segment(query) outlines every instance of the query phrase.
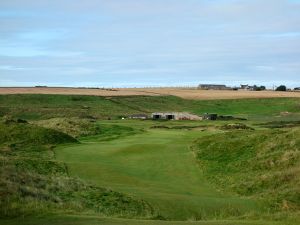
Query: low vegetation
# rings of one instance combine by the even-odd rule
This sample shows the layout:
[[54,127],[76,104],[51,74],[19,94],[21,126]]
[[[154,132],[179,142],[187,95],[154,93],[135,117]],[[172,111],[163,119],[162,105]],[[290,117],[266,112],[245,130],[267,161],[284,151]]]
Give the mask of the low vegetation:
[[0,172],[0,217],[9,218],[19,216],[24,216],[40,214],[47,214],[51,212],[73,212],[88,213],[92,212],[102,215],[133,218],[145,218],[154,217],[155,213],[152,207],[146,202],[115,191],[100,187],[94,186],[78,179],[69,177],[68,169],[65,164],[56,160],[53,148],[59,144],[77,143],[78,141],[72,137],[64,133],[51,129],[40,127],[26,123],[19,123],[13,120],[5,121],[0,122],[0,157],[1,161]]
[[300,127],[300,121],[271,121],[269,122],[258,124],[259,126],[267,128],[287,128]]
[[246,196],[262,200],[268,203],[270,209],[277,211],[288,211],[297,212],[300,208],[300,178],[299,174],[300,170],[300,128],[295,128],[288,130],[270,130],[248,131],[232,131],[225,133],[213,135],[209,137],[199,139],[195,144],[194,148],[201,167],[204,171],[205,176],[220,189],[229,191],[233,191],[242,196]]
[[[170,96],[133,96],[115,97],[48,95],[0,95],[0,176],[0,212],[1,224],[19,224],[18,218],[23,218],[24,224],[85,224],[89,221],[93,224],[246,224],[265,224],[296,225],[300,220],[300,101],[295,98],[264,99],[216,100],[210,101],[188,100]],[[201,115],[207,112],[222,115],[219,121],[162,121],[121,119],[133,113],[144,113],[149,114],[155,111],[183,111]]]
[[75,138],[87,136],[92,135],[96,135],[102,133],[100,126],[96,123],[96,120],[92,119],[79,118],[73,117],[75,118],[54,118],[43,120],[33,121],[32,123],[42,127],[53,129],[67,134]]
[[222,126],[221,125],[221,129],[226,130],[255,130],[251,127],[246,125],[247,124],[239,123],[229,123],[227,124],[226,124]]
[[[18,118],[28,120],[41,120],[53,118],[69,118],[73,117],[87,119],[119,119],[125,116],[136,113],[151,113],[157,111],[184,111],[200,115],[207,113],[217,113],[220,115],[233,115],[238,118],[245,118],[259,120],[268,120],[275,116],[280,116],[282,112],[289,112],[291,115],[281,115],[287,118],[295,116],[299,117],[300,104],[298,98],[250,99],[228,100],[189,100],[171,96],[136,96],[114,97],[86,96],[47,95],[0,95],[0,116],[9,115]],[[294,115],[292,113],[299,113]]]
[[18,120],[6,120],[0,124],[0,143],[4,144],[8,144],[10,146],[16,146],[20,145],[23,147],[28,145],[33,146],[42,145],[46,145],[68,143],[76,142],[76,139],[64,133],[50,129],[48,129],[26,123],[19,123]]

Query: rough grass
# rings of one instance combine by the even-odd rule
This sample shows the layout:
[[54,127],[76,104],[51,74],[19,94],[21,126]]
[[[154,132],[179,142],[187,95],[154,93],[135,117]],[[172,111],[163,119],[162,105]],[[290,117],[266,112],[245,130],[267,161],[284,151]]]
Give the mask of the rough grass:
[[57,131],[36,126],[24,123],[18,123],[14,121],[8,121],[0,123],[0,144],[8,144],[12,146],[17,145],[25,145],[23,146],[30,145],[32,146],[37,145],[43,145],[68,143],[77,142],[74,138],[64,133]]
[[243,196],[249,196],[262,199],[267,202],[274,211],[298,211],[300,208],[300,178],[299,174],[300,170],[300,128],[295,128],[288,130],[271,130],[249,131],[234,131],[223,134],[217,134],[197,141],[194,147],[199,163],[204,170],[207,178],[217,186],[225,190],[233,191]]
[[9,217],[7,218],[30,216],[40,214],[45,215],[49,213],[64,213],[68,212],[87,213],[92,213],[102,215],[129,218],[154,218],[154,210],[146,201],[135,199],[127,195],[107,189],[89,185],[77,179],[72,179],[65,176],[45,176],[35,173],[22,172],[11,167],[6,167],[1,169],[1,198],[0,217]]
[[[296,98],[255,99],[225,100],[189,100],[171,96],[138,96],[116,97],[84,96],[48,95],[30,95],[0,95],[0,116],[8,114],[19,118],[32,120],[64,117],[68,118],[72,117],[91,118],[105,119],[112,118],[118,118],[135,113],[149,113],[157,111],[185,111],[201,115],[206,112],[227,115],[237,115],[254,119],[269,119],[275,116],[280,116],[276,119],[284,118],[299,119],[300,103],[300,99]],[[286,115],[281,115],[280,112],[290,112]]]
[[92,213],[100,215],[133,218],[152,218],[156,216],[155,212],[150,204],[140,199],[137,199],[121,193],[109,190],[109,189],[91,185],[77,179],[69,178],[68,173],[68,169],[65,164],[56,160],[53,147],[58,144],[66,144],[71,143],[76,144],[77,140],[70,136],[61,132],[50,129],[40,127],[26,123],[19,123],[10,120],[0,124],[0,218],[6,217],[11,218],[16,216],[21,217],[42,214],[47,214],[51,212],[62,213],[70,212],[85,213]]
[[221,129],[226,130],[253,130],[253,128],[246,125],[247,124],[239,123],[228,123],[230,124],[226,124],[222,126],[221,125]]
[[[294,98],[266,99],[216,100],[203,101],[182,99],[172,96],[138,96],[116,97],[37,95],[9,95],[0,97],[0,115],[10,115],[13,119],[0,124],[0,217],[25,217],[24,224],[179,224],[278,224],[274,220],[278,220],[280,224],[299,224],[299,136],[300,100]],[[209,112],[249,119],[241,124],[236,121],[153,121],[119,120],[124,116],[139,112],[150,113],[154,111],[186,111],[200,115]],[[112,217],[181,220],[187,220],[187,222],[103,219],[98,215]],[[48,217],[48,213],[59,214],[73,213],[82,216],[57,218]],[[22,224],[19,220],[5,220],[3,224]],[[93,219],[83,216],[87,214],[94,215]],[[35,215],[43,215],[42,219],[35,219]],[[194,222],[197,220],[216,220],[212,221]],[[274,127],[281,128],[277,130],[269,130]],[[194,144],[193,152],[189,147]],[[195,151],[198,161],[194,156]]]
[[285,128],[300,127],[300,121],[271,121],[269,122],[258,124],[259,126],[267,128]]
[[64,133],[69,135],[75,138],[87,136],[92,135],[96,135],[102,133],[101,127],[97,125],[95,120],[91,119],[78,118],[74,117],[75,118],[53,118],[45,120],[34,121],[33,123],[39,126],[52,129],[57,130]]
[[130,126],[124,125],[119,125],[114,123],[112,124],[106,123],[108,124],[100,123],[102,124],[97,124],[98,128],[98,134],[96,135],[92,135],[85,137],[80,138],[81,141],[85,141],[85,142],[89,141],[96,142],[94,141],[101,142],[102,142],[120,138],[133,135],[140,133],[141,133],[145,130],[142,128],[135,128]]

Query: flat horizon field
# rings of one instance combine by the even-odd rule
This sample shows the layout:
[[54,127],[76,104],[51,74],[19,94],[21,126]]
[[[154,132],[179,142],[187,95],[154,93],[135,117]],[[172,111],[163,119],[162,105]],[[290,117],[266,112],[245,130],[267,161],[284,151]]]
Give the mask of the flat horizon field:
[[15,94],[46,94],[69,95],[86,95],[110,97],[125,96],[175,96],[186,99],[204,100],[225,99],[230,99],[269,98],[300,98],[300,91],[289,91],[285,92],[279,91],[273,91],[269,90],[265,91],[244,91],[222,90],[199,90],[195,88],[174,88],[170,87],[154,88],[85,88],[63,87],[0,87],[0,95]]

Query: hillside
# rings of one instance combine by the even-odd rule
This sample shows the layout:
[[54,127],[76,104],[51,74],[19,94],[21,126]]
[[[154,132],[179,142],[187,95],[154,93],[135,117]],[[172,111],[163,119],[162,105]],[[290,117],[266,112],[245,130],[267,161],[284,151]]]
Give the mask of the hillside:
[[194,148],[201,167],[204,171],[205,176],[220,189],[232,191],[242,196],[254,197],[266,201],[274,211],[298,212],[300,208],[300,127],[289,129],[262,130],[254,131],[233,131],[225,133],[213,135],[204,139],[200,138],[195,144]]
[[1,161],[0,172],[1,176],[0,183],[0,218],[10,218],[37,215],[42,215],[56,212],[73,212],[88,213],[93,212],[100,215],[124,217],[145,218],[154,216],[154,210],[148,203],[142,200],[136,199],[122,193],[113,191],[103,187],[95,186],[83,181],[69,176],[68,168],[64,163],[57,161],[53,150],[56,145],[61,144],[79,143],[76,139],[64,133],[51,129],[47,129],[26,123],[22,123],[12,120],[5,120],[0,123],[0,153]]
[[299,118],[300,100],[297,98],[264,99],[217,100],[208,100],[204,101],[196,100],[187,100],[172,96],[138,96],[116,97],[80,96],[52,95],[0,95],[0,116],[9,115],[19,118],[30,120],[37,120],[53,118],[74,117],[79,117],[85,119],[117,119],[135,113],[151,113],[157,111],[184,111],[194,113],[200,115],[207,112],[229,115],[234,115],[251,119],[262,120],[278,120],[295,119]]
[[[296,98],[220,100],[189,100],[171,96],[130,96],[116,97],[49,95],[0,95],[0,174],[1,224],[128,224],[174,224],[263,225],[267,224],[294,225],[299,224],[299,195],[300,101]],[[121,119],[133,113],[150,113],[156,111],[184,111],[201,115],[206,112],[214,112],[220,115],[231,115],[230,119],[213,121],[162,121]]]

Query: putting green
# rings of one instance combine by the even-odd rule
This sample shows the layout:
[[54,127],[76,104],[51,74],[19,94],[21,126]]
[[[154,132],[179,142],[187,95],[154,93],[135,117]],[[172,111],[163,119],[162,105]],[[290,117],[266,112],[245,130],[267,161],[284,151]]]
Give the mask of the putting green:
[[93,183],[99,186],[106,187],[144,199],[151,203],[160,213],[165,218],[174,220],[217,219],[237,216],[261,210],[259,204],[253,200],[239,197],[229,193],[221,193],[209,184],[203,177],[202,172],[190,148],[189,147],[196,138],[210,134],[210,132],[179,130],[149,129],[144,133],[104,142],[84,142],[80,144],[61,147],[56,149],[57,159],[67,163],[70,174]]

